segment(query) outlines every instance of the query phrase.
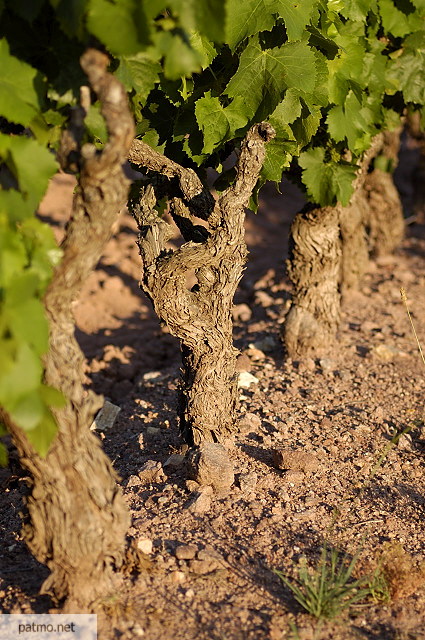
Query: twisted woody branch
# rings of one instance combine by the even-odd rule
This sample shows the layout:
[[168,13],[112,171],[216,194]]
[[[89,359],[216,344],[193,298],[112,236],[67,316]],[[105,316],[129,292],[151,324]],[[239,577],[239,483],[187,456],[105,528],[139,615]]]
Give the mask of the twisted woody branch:
[[[167,178],[170,212],[188,242],[175,251],[168,250],[165,245],[171,234],[171,226],[159,217],[155,209],[157,196],[152,185],[142,189],[132,211],[140,230],[138,243],[142,262],[141,287],[149,296],[160,319],[166,323],[171,333],[180,339],[183,365],[179,396],[179,417],[182,434],[189,444],[224,441],[235,428],[237,399],[236,350],[233,345],[231,311],[235,292],[242,275],[247,255],[244,233],[245,209],[257,181],[265,156],[265,145],[275,134],[270,124],[262,123],[251,128],[242,142],[235,181],[216,201],[192,170],[181,167],[138,141],[133,142],[129,157],[133,163]],[[197,282],[189,291],[186,285],[186,275],[189,270],[194,270]],[[191,219],[194,215],[208,222],[208,228],[193,224]]]

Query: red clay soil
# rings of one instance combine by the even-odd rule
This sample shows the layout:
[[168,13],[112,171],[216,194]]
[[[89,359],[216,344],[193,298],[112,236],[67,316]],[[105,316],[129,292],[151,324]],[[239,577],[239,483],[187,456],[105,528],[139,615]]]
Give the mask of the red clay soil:
[[[244,355],[239,364],[259,380],[241,391],[240,430],[229,447],[236,474],[235,486],[225,494],[208,496],[194,507],[197,486],[186,479],[181,457],[169,456],[183,451],[176,424],[176,391],[179,372],[179,345],[160,325],[138,286],[139,264],[134,221],[124,212],[120,215],[119,226],[75,307],[78,340],[87,358],[87,383],[122,409],[113,427],[100,437],[120,476],[133,519],[130,533],[150,555],[151,566],[136,578],[128,578],[122,590],[105,603],[106,614],[99,619],[99,639],[190,640],[253,640],[314,639],[417,640],[425,638],[424,491],[425,441],[422,429],[425,373],[400,296],[400,287],[405,287],[419,337],[425,346],[425,226],[413,223],[407,230],[408,237],[396,254],[371,263],[360,290],[345,300],[338,340],[325,359],[285,360],[278,333],[290,300],[290,286],[283,272],[290,221],[303,200],[291,185],[285,185],[283,197],[266,190],[259,215],[248,214],[246,224],[250,258],[235,304],[235,343]],[[376,566],[385,551],[391,598],[386,603],[369,600],[353,607],[332,621],[321,624],[303,611],[273,569],[294,576],[303,556],[314,567],[324,543],[352,555],[361,550],[358,574]],[[21,540],[19,512],[27,489],[25,476],[12,450],[9,468],[0,469],[0,603],[0,612],[48,612],[53,606],[48,598],[36,595],[47,571],[30,556]],[[67,175],[56,176],[40,209],[40,216],[53,226],[59,240],[70,211],[74,181]],[[148,459],[162,464],[151,482],[138,474]],[[273,452],[282,448],[292,453],[287,468],[277,469]],[[411,430],[394,445],[391,438],[411,425]],[[406,199],[412,196],[406,185]]]

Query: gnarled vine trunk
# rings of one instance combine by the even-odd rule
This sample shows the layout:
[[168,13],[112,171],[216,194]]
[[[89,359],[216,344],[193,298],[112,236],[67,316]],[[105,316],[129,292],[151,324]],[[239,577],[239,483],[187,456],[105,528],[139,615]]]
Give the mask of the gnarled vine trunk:
[[404,226],[399,197],[392,181],[391,174],[375,169],[369,171],[371,162],[378,153],[384,154],[395,164],[397,159],[399,131],[377,135],[361,161],[354,184],[354,191],[349,205],[319,208],[298,214],[291,227],[290,254],[287,263],[288,274],[294,286],[292,305],[287,315],[283,328],[283,339],[288,355],[293,358],[326,353],[334,342],[340,316],[341,294],[357,286],[367,267],[369,252],[373,247],[375,253],[392,251],[403,238]]
[[342,247],[340,282],[341,293],[343,294],[349,290],[357,288],[369,262],[369,251],[368,238],[365,225],[369,217],[369,204],[365,189],[365,184],[371,164],[374,158],[383,148],[384,136],[380,134],[374,138],[370,147],[364,155],[360,164],[357,176],[354,182],[354,190],[349,205],[340,207],[340,228]]
[[83,356],[75,339],[72,305],[88,275],[99,259],[117,214],[127,200],[128,182],[121,170],[135,132],[125,92],[119,82],[106,71],[108,60],[104,54],[89,49],[82,57],[81,64],[100,99],[109,134],[109,141],[100,155],[92,145],[84,145],[80,150],[78,141],[68,131],[64,138],[62,158],[79,155],[80,171],[79,187],[74,199],[72,215],[62,247],[64,254],[45,295],[45,305],[50,328],[49,351],[45,358],[45,382],[62,391],[67,400],[65,408],[54,411],[59,430],[46,457],[42,459],[29,444],[23,432],[6,419],[22,464],[32,475],[32,491],[27,500],[27,515],[23,530],[26,542],[37,559],[52,570],[42,588],[42,593],[49,593],[59,600],[66,599],[65,610],[91,609],[96,601],[113,588],[116,569],[123,564],[126,551],[126,534],[129,524],[129,515],[122,495],[116,483],[117,477],[97,438],[89,429],[94,414],[99,407],[99,400],[93,393],[84,391],[82,380]]
[[325,352],[333,342],[340,317],[340,300],[339,283],[341,252],[341,244],[339,224],[340,214],[340,206],[316,208],[297,214],[291,228],[289,248],[289,258],[287,262],[287,272],[294,286],[292,305],[287,315],[283,329],[283,339],[288,355],[293,358]]
[[[174,252],[165,249],[165,244],[170,235],[169,225],[159,218],[155,210],[156,198],[153,186],[143,189],[132,209],[140,230],[138,243],[142,260],[142,273],[141,286],[150,298],[159,317],[181,341],[183,366],[179,397],[179,415],[182,434],[189,444],[199,445],[205,442],[223,442],[235,429],[237,398],[236,350],[233,345],[231,312],[234,294],[243,272],[247,252],[244,236],[245,209],[258,178],[265,157],[265,144],[275,133],[268,124],[260,124],[251,128],[241,146],[235,183],[215,201],[193,171],[182,167],[157,153],[139,141],[134,142],[129,157],[133,163],[158,173],[162,178],[162,188],[170,198],[170,211],[183,236],[188,242]],[[194,270],[197,282],[190,291],[186,286],[186,275],[189,270]],[[193,224],[190,218],[192,214],[208,222],[208,228]]]
[[400,244],[404,237],[405,229],[403,210],[399,194],[393,182],[392,173],[398,162],[401,129],[384,133],[381,151],[382,155],[391,162],[391,171],[386,171],[376,168],[366,175],[363,187],[367,202],[367,216],[365,220],[365,225],[368,231],[369,241],[369,251],[374,256],[386,255],[393,252]]

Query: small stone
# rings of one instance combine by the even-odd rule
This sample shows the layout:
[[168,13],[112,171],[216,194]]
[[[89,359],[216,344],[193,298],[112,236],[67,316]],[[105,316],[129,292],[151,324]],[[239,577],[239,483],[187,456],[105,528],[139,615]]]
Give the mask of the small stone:
[[240,354],[237,359],[236,364],[236,370],[237,372],[246,371],[250,371],[251,367],[251,361],[248,355],[244,354]]
[[137,624],[135,625],[134,625],[132,629],[131,628],[132,633],[138,637],[143,637],[145,634],[145,632],[143,628],[138,624]]
[[372,411],[371,418],[378,423],[382,423],[384,418],[384,410],[382,406],[377,406],[373,412]]
[[161,463],[153,460],[147,460],[142,466],[139,472],[138,476],[143,484],[147,484],[155,482],[159,482],[164,481],[166,477],[163,471]]
[[261,340],[257,341],[254,343],[249,345],[249,348],[255,348],[266,353],[272,352],[277,347],[279,343],[275,336],[271,335],[267,335]]
[[252,361],[261,361],[265,359],[266,357],[265,353],[259,349],[255,348],[252,344],[248,349],[247,351],[247,355],[249,356]]
[[324,374],[325,373],[331,373],[332,371],[335,367],[335,362],[332,360],[327,358],[323,358],[319,360],[319,364]]
[[176,571],[172,572],[172,582],[176,584],[180,584],[184,582],[186,578],[186,574],[184,572],[180,571]]
[[127,483],[127,487],[131,487],[140,485],[142,483],[140,478],[136,475],[132,475],[128,478]]
[[245,434],[252,432],[250,431],[255,431],[261,427],[261,420],[259,416],[253,413],[248,412],[240,419],[239,424],[239,429],[240,433]]
[[404,433],[406,434],[401,435],[398,441],[398,447],[403,450],[408,451],[413,451],[414,447],[412,437],[409,433]]
[[171,454],[164,464],[164,469],[166,468],[172,470],[180,468],[185,464],[185,456],[180,454]]
[[144,553],[148,555],[152,553],[153,547],[153,543],[151,539],[147,538],[143,538],[138,540],[137,544],[137,548]]
[[197,482],[201,485],[210,485],[217,491],[227,490],[231,487],[234,481],[234,471],[226,450],[221,444],[208,442],[202,444],[197,448],[190,451],[187,457],[188,469],[188,473],[189,477]]
[[242,388],[247,389],[252,385],[250,384],[256,384],[260,381],[256,377],[247,371],[241,371],[240,373],[239,371],[238,384],[238,388]]
[[175,551],[175,555],[178,560],[190,560],[194,559],[199,549],[194,545],[188,545],[182,544],[177,547]]
[[193,480],[188,479],[185,483],[186,484],[186,488],[191,492],[197,491],[200,487],[200,484],[197,482]]
[[214,571],[218,568],[219,565],[216,559],[210,556],[206,558],[201,560],[198,559],[189,561],[189,567],[192,572],[201,575],[205,575]]
[[90,430],[106,431],[112,427],[115,421],[117,416],[121,409],[116,405],[108,401],[106,401],[96,416],[90,428]]
[[250,320],[252,315],[252,311],[248,305],[244,303],[233,306],[232,313],[233,320],[238,321],[246,322]]
[[392,360],[397,356],[405,356],[406,354],[402,351],[392,345],[380,344],[372,350],[372,354],[373,354],[379,359],[385,362],[388,362]]
[[162,375],[160,371],[152,371],[144,374],[142,377],[144,381],[149,381],[157,379],[161,377]]
[[161,431],[161,429],[156,427],[148,426],[146,430],[146,433],[148,437],[155,437],[160,435]]
[[276,467],[288,471],[299,471],[307,474],[317,471],[319,466],[319,462],[315,455],[304,451],[288,449],[275,449],[273,452],[273,462]]
[[306,474],[305,473],[301,471],[289,470],[284,475],[284,479],[289,483],[291,483],[295,485],[302,483],[305,479],[306,478]]
[[258,481],[258,476],[256,472],[250,472],[246,473],[241,473],[239,476],[239,485],[243,493],[249,493],[254,491]]
[[199,489],[187,503],[186,508],[192,513],[197,515],[201,515],[209,511],[211,507],[211,496],[213,491],[211,486],[204,486]]
[[189,588],[185,593],[185,597],[187,600],[191,600],[193,599],[195,594],[193,589]]

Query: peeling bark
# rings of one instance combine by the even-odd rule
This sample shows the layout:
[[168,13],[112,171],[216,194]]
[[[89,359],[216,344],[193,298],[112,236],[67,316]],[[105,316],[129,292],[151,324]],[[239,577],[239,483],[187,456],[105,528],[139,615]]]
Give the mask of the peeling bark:
[[45,358],[45,382],[63,392],[68,401],[65,408],[54,411],[59,430],[46,458],[41,458],[28,443],[24,433],[5,418],[19,452],[21,463],[32,474],[32,491],[27,500],[27,518],[23,529],[24,537],[32,553],[52,571],[40,591],[50,594],[57,600],[66,599],[64,611],[90,610],[96,601],[112,589],[115,581],[115,570],[124,564],[126,549],[126,534],[129,524],[129,514],[122,495],[116,483],[118,478],[98,439],[89,429],[94,414],[99,407],[99,397],[83,389],[82,376],[84,358],[74,336],[72,304],[77,298],[83,284],[100,257],[117,214],[126,202],[129,183],[122,170],[135,131],[125,92],[120,83],[107,72],[108,58],[98,51],[89,50],[81,57],[81,64],[100,100],[110,139],[99,154],[92,144],[79,148],[79,132],[65,134],[62,148],[62,162],[66,164],[78,162],[80,170],[79,187],[74,199],[72,215],[62,247],[64,254],[45,295],[45,305],[50,327],[49,351]]
[[[245,209],[258,178],[265,157],[265,143],[274,136],[274,130],[264,123],[251,128],[242,144],[235,183],[224,192],[216,202],[192,170],[181,167],[138,141],[134,141],[129,157],[132,162],[157,173],[170,181],[165,187],[170,195],[170,212],[188,242],[175,251],[166,250],[165,245],[170,235],[170,226],[159,218],[155,210],[156,198],[154,188],[149,186],[142,190],[131,209],[140,229],[138,244],[142,261],[141,287],[150,298],[159,317],[181,342],[183,366],[179,396],[179,416],[181,432],[188,443],[198,445],[204,442],[224,441],[234,430],[237,400],[236,350],[233,345],[231,312],[234,294],[242,275],[247,254],[244,233]],[[185,276],[190,269],[195,271],[197,283],[190,291],[186,289]],[[208,221],[208,229],[192,224],[191,214]]]

